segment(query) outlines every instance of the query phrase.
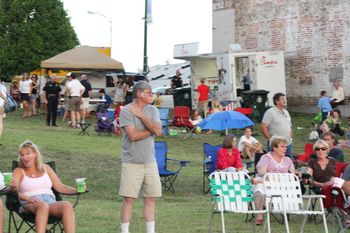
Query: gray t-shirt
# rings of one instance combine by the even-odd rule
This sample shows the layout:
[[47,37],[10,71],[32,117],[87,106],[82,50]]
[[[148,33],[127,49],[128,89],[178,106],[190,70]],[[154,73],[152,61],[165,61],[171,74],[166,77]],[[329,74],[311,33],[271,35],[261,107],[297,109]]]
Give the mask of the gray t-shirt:
[[[124,127],[130,125],[134,127],[138,130],[145,130],[146,128],[142,122],[132,113],[127,109],[128,104],[122,110],[120,114],[120,126],[122,129],[122,143],[121,162],[125,163],[129,163],[144,164],[154,162],[155,160],[154,135],[152,135],[144,139],[133,142],[129,140]],[[156,122],[160,124],[160,119],[158,109],[152,105],[145,105],[142,111],[151,121]]]
[[292,125],[291,120],[291,118],[288,111],[284,109],[281,112],[276,106],[272,107],[266,111],[263,117],[262,122],[268,125],[269,133],[273,136],[282,136],[286,138],[286,139],[290,139],[291,129]]

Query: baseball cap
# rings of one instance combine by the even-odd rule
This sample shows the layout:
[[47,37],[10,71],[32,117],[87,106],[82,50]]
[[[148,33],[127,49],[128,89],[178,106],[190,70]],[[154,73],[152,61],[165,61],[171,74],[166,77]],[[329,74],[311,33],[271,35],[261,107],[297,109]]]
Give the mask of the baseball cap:
[[68,72],[66,75],[66,77],[71,77],[72,76],[72,72]]

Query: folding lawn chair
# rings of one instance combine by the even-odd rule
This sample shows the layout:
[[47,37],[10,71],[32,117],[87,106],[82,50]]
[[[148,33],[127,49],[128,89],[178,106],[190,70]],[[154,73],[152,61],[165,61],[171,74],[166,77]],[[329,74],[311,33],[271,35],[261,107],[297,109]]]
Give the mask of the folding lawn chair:
[[[328,233],[327,223],[324,208],[322,201],[323,195],[306,195],[302,196],[299,178],[296,175],[288,173],[266,173],[263,179],[266,195],[266,207],[268,211],[267,218],[268,229],[269,228],[270,222],[270,217],[269,213],[275,213],[282,214],[287,233],[290,232],[287,214],[292,214],[305,215],[302,222],[301,227],[301,233],[304,232],[305,225],[308,215],[322,215],[325,233]],[[320,210],[311,210],[311,205],[312,199],[314,199],[317,198],[320,204]],[[305,209],[303,199],[307,199],[307,206]]]
[[296,160],[300,161],[302,165],[305,165],[306,167],[308,160],[309,160],[311,155],[315,153],[313,149],[313,144],[311,143],[306,143],[304,147],[304,153],[302,154],[297,154],[296,156]]
[[[345,233],[348,227],[345,223],[350,221],[350,204],[346,195],[343,190],[337,187],[333,187],[332,185],[328,185],[323,187],[322,192],[326,197],[324,200],[324,206],[328,211],[329,215],[332,216],[332,229],[338,229],[334,232],[342,233]],[[335,226],[335,221],[339,225]]]
[[[172,158],[168,158],[167,155],[167,142],[163,141],[156,141],[155,144],[155,155],[157,162],[160,178],[161,176],[161,181],[164,193],[169,191],[174,193],[175,191],[174,187],[174,183],[177,177],[180,173],[181,168],[187,166],[185,165],[191,161],[179,160],[177,160]],[[168,161],[176,162],[178,166],[176,170],[168,170]]]
[[[18,194],[13,192],[6,192],[6,208],[8,209],[9,213],[8,233],[12,233],[12,225],[14,228],[14,232],[18,233],[23,232],[27,233],[32,231],[36,233],[35,224],[35,215],[29,212],[24,212],[20,211],[21,203],[20,205]],[[62,219],[54,216],[49,216],[48,223],[49,228],[46,232],[55,233],[57,229],[59,233],[64,233],[64,227],[63,229]],[[57,192],[57,191],[53,189],[57,202],[62,200],[61,194]],[[80,195],[76,193],[76,199],[73,205],[73,208],[78,204]],[[46,163],[55,171],[55,162],[54,161]],[[18,165],[18,161],[12,161],[12,169],[14,170]],[[71,194],[62,194],[65,195],[73,195]],[[15,215],[19,216],[18,219]]]
[[185,140],[187,137],[191,137],[195,134],[192,132],[196,129],[195,128],[189,120],[190,118],[190,108],[186,106],[175,106],[173,111],[173,115],[172,126],[176,128],[179,133],[183,133],[182,132],[181,128],[185,128],[186,134],[184,138]]
[[[329,214],[332,218],[332,230],[337,228],[337,232],[344,233],[347,229],[346,222],[350,222],[350,207],[349,198],[345,194],[343,190],[337,187],[333,187],[333,185],[327,185],[322,187],[322,193],[327,198],[323,199],[324,206],[327,210]],[[343,171],[350,164],[346,163],[338,162],[336,165],[336,177],[342,177]],[[335,227],[335,222],[337,222],[339,226]]]
[[[244,214],[248,214],[267,213],[267,210],[256,210],[255,207],[252,187],[251,180],[248,174],[241,172],[215,172],[210,175],[210,190],[212,197],[212,208],[210,221],[209,228],[209,232],[211,232],[212,225],[214,213],[220,213],[221,215],[222,232],[225,233],[224,213],[228,212],[235,213]],[[255,231],[255,221],[254,223],[254,233]],[[270,233],[269,224],[268,226],[268,230]]]
[[162,126],[162,135],[164,136],[168,136],[169,134],[169,117],[168,119],[169,112],[169,108],[159,108],[159,113]]
[[203,152],[204,157],[203,164],[203,186],[202,184],[203,194],[206,193],[207,193],[211,190],[209,189],[206,190],[206,182],[209,181],[209,177],[211,173],[213,173],[216,169],[217,154],[219,149],[223,146],[221,145],[212,145],[208,143],[204,143],[203,146]]

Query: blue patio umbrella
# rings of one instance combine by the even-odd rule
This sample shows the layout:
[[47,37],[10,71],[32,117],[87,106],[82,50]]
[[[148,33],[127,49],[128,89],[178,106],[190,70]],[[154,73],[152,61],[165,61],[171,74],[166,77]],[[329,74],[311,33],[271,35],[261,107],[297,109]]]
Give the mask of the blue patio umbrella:
[[254,125],[253,121],[243,114],[235,111],[224,111],[222,112],[218,112],[210,115],[206,118],[200,122],[198,126],[202,129],[222,130],[233,129],[240,129],[245,128],[245,127]]

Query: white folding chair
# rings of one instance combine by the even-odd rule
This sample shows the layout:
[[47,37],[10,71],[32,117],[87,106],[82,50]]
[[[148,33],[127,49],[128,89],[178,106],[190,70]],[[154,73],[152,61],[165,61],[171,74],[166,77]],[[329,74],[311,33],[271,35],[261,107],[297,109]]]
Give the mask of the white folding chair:
[[[306,195],[302,196],[299,178],[296,175],[288,173],[268,173],[263,177],[266,197],[266,207],[268,211],[267,217],[268,227],[270,224],[270,217],[269,213],[276,213],[283,214],[284,222],[286,228],[286,232],[289,233],[290,231],[289,227],[287,214],[292,214],[305,215],[301,227],[301,233],[304,232],[305,225],[308,215],[322,215],[325,233],[328,233],[327,223],[323,204],[322,199],[325,195]],[[311,210],[311,204],[313,199],[317,198],[320,203],[320,210]],[[304,208],[304,199],[307,199],[307,206],[308,207]]]
[[[210,180],[210,190],[212,197],[212,210],[209,227],[209,233],[211,232],[212,225],[214,213],[220,213],[221,215],[222,232],[225,233],[224,211],[225,212],[248,214],[267,213],[267,210],[257,210],[255,209],[253,193],[250,176],[243,172],[214,172],[209,176]],[[254,233],[255,231],[255,221],[254,223]],[[264,230],[266,226],[265,224]]]

